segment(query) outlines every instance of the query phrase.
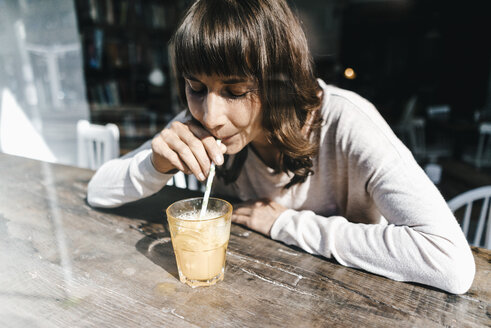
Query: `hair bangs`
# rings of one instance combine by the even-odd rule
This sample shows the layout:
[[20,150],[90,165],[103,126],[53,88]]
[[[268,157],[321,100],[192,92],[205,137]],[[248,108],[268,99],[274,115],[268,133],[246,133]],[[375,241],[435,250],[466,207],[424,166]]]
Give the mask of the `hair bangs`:
[[[252,25],[239,19],[244,16],[239,13],[244,9],[225,2],[206,8],[201,8],[199,0],[189,9],[196,13],[187,17],[175,35],[172,41],[175,64],[178,74],[183,75],[190,75],[197,74],[248,77],[257,76],[251,64],[256,56],[250,52],[257,48],[250,45],[253,36],[248,28]],[[237,11],[237,15],[230,15],[230,8],[222,8],[225,6],[233,6],[233,10]]]

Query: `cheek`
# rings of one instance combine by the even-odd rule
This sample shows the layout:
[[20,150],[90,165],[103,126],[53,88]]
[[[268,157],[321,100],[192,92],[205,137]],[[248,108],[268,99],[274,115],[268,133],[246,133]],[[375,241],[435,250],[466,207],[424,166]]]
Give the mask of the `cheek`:
[[234,115],[229,115],[230,120],[233,124],[235,126],[242,129],[249,127],[252,123],[253,120],[251,115],[247,108],[241,108],[240,110],[234,111]]
[[187,103],[189,110],[194,118],[199,119],[200,119],[202,115],[201,102],[196,99],[192,96],[189,96],[187,93],[186,96]]
[[235,126],[246,128],[256,128],[261,126],[261,113],[260,106],[257,102],[252,102],[234,112],[234,114],[231,118],[231,121],[233,121]]

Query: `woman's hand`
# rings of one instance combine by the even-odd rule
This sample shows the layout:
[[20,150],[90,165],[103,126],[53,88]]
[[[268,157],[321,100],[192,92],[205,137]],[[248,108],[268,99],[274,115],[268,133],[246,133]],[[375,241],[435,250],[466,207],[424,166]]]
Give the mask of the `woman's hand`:
[[249,201],[237,204],[234,204],[234,210],[232,216],[232,221],[245,226],[251,229],[261,233],[267,236],[270,236],[270,231],[272,226],[281,213],[287,209],[287,208],[277,203],[267,199],[259,199],[261,200]]
[[209,172],[212,160],[217,165],[222,165],[224,160],[223,155],[226,151],[226,146],[222,144],[218,146],[215,138],[207,131],[203,127],[192,121],[183,123],[177,121],[170,124],[170,127],[162,130],[152,141],[152,162],[157,171],[164,173],[168,173],[176,169],[188,174],[194,174],[198,180],[204,181]]

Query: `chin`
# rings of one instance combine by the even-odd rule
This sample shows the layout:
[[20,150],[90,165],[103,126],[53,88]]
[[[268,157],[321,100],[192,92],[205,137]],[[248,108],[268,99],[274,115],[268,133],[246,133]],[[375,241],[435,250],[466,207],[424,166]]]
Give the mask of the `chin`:
[[225,154],[230,155],[234,155],[238,153],[250,143],[250,141],[247,137],[247,136],[241,133],[237,133],[237,134],[223,140],[222,139],[223,144],[227,147],[227,150]]

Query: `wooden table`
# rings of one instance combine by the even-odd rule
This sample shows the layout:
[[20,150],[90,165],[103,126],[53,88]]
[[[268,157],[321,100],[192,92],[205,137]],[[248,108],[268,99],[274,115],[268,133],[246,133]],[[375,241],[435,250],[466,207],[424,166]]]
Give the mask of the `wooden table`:
[[93,172],[89,170],[45,163],[0,153],[0,327],[294,327],[330,327],[334,326],[363,327],[482,327],[491,325],[491,251],[473,248],[478,271],[473,285],[466,295],[453,295],[420,285],[392,281],[386,278],[349,268],[274,241],[236,225],[232,227],[224,281],[212,287],[193,289],[179,282],[169,234],[165,227],[163,210],[172,201],[189,196],[185,191],[167,187],[153,197],[110,211],[101,211],[90,208],[85,201],[87,184]]

